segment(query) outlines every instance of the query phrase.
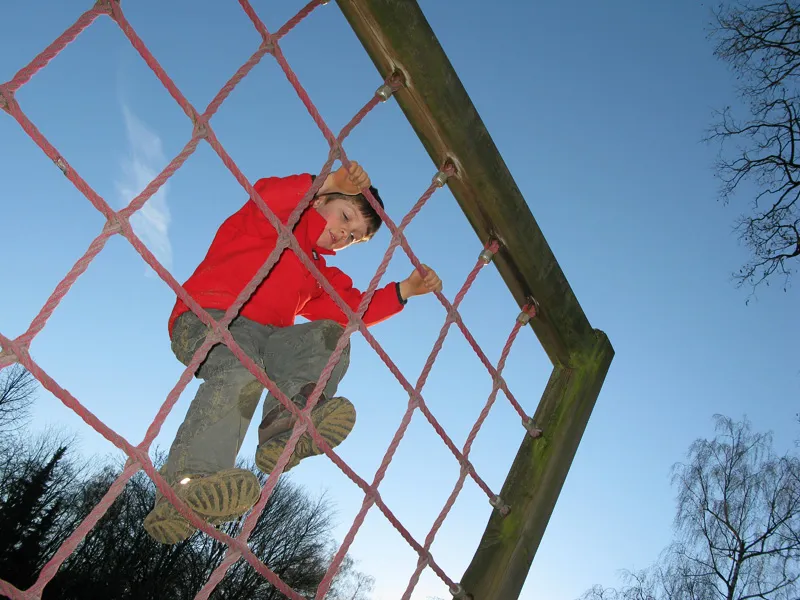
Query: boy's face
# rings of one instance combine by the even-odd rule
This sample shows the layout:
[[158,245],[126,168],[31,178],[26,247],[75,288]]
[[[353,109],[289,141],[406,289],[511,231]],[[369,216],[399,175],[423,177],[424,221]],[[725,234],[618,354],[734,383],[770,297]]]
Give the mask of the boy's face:
[[327,201],[323,198],[317,198],[313,205],[318,212],[328,223],[317,241],[317,245],[322,248],[335,251],[341,250],[351,245],[366,240],[368,228],[365,218],[353,203],[345,199],[337,198]]

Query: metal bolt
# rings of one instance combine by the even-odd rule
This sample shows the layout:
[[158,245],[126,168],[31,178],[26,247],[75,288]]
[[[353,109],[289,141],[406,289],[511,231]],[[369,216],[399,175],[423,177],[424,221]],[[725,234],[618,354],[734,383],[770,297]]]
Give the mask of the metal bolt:
[[449,177],[448,173],[442,170],[437,172],[432,181],[436,184],[437,187],[443,187],[447,181]]
[[498,510],[502,516],[506,516],[510,512],[510,507],[504,503],[503,499],[498,495],[497,495],[489,500],[491,506]]
[[543,432],[542,429],[536,427],[532,417],[527,419],[523,419],[522,422],[524,427],[533,438],[535,439],[541,436]]
[[529,314],[532,316],[536,316],[539,311],[539,303],[532,295],[527,297],[528,304],[527,306]]
[[479,256],[479,259],[486,264],[490,263],[495,255],[495,252],[489,248],[485,248]]
[[392,95],[394,90],[393,90],[392,86],[387,83],[385,83],[376,90],[376,95],[378,95],[382,102],[386,102]]

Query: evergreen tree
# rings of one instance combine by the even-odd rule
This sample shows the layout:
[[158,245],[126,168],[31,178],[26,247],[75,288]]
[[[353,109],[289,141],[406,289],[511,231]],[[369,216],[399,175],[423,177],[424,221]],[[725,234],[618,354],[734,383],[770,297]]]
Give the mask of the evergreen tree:
[[29,464],[26,470],[4,490],[0,507],[0,577],[19,587],[26,588],[33,584],[39,571],[48,558],[47,554],[54,537],[58,537],[56,524],[63,508],[63,495],[53,489],[59,464],[68,449],[61,445],[45,464]]

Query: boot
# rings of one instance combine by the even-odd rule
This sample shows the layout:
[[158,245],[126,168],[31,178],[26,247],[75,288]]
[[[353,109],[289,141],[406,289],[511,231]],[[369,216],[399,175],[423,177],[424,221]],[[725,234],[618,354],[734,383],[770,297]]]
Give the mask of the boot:
[[[259,445],[255,458],[256,466],[265,474],[271,473],[285,448],[296,420],[295,416],[279,403],[267,413],[259,426]],[[323,394],[311,413],[311,420],[319,433],[331,448],[338,446],[352,431],[356,418],[355,408],[346,398],[336,397],[329,399]],[[304,433],[299,439],[283,472],[287,472],[305,458],[323,453],[314,441],[309,433]],[[293,400],[301,409],[305,407],[307,395],[301,392]],[[314,385],[310,384],[303,390],[309,395]]]
[[[250,509],[259,498],[261,489],[257,477],[250,471],[234,468],[207,475],[184,476],[177,485],[172,486],[178,496],[182,500],[203,519],[215,526],[238,518]],[[157,541],[164,544],[175,544],[188,538],[196,531],[195,527],[179,514],[173,505],[166,499],[157,494],[156,505],[144,520],[144,529]]]

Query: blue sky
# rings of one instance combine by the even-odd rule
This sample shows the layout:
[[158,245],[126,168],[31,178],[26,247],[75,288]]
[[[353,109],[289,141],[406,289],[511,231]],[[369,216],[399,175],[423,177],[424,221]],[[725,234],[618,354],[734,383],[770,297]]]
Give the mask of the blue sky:
[[[731,231],[734,218],[748,207],[745,196],[726,206],[717,201],[712,166],[717,149],[700,142],[716,108],[735,103],[734,80],[705,39],[710,7],[688,0],[656,4],[625,0],[563,3],[459,2],[457,11],[441,2],[425,0],[420,4],[493,137],[593,325],[608,332],[617,354],[521,597],[572,599],[594,583],[614,584],[618,569],[649,565],[670,538],[674,494],[668,472],[695,437],[712,435],[712,414],[748,415],[756,428],[774,430],[777,448],[787,450],[800,435],[795,417],[800,380],[796,349],[798,288],[763,287],[747,306],[748,290],[737,289],[729,276],[748,256]],[[101,18],[16,95],[24,111],[83,177],[115,208],[122,208],[182,147],[191,136],[191,124],[112,21]],[[30,348],[40,365],[115,430],[137,444],[183,368],[170,352],[165,323],[175,298],[123,238],[115,237],[78,281]],[[7,115],[0,115],[3,259],[0,263],[0,333],[13,337],[24,332],[53,289],[104,226],[102,217]],[[237,2],[163,3],[144,0],[123,5],[128,19],[188,99],[202,109],[261,41]],[[239,86],[211,122],[222,144],[249,178],[317,171],[327,158],[325,142],[273,60],[268,57]],[[207,144],[203,144],[136,219],[140,236],[181,282],[202,257],[219,224],[245,201],[244,193]],[[287,58],[332,129],[339,130],[371,96],[381,80],[334,3],[317,10],[281,43]],[[397,222],[424,191],[436,169],[392,100],[378,107],[352,135],[345,149],[369,171]],[[417,414],[381,487],[382,497],[418,540],[423,540],[458,477],[458,464]],[[359,421],[340,453],[362,477],[371,480],[405,409],[407,396],[362,338],[356,337],[350,371],[339,390],[356,403]],[[422,394],[457,443],[462,443],[490,392],[490,379],[462,337],[453,330]],[[481,247],[450,193],[438,191],[407,232],[417,255],[440,272],[451,300],[474,263]],[[5,81],[76,19],[91,3],[49,1],[44,4],[9,3],[0,24],[0,81]],[[415,566],[416,556],[374,508],[351,549],[361,568],[377,577],[376,600],[400,597]],[[415,382],[445,317],[435,298],[414,298],[405,313],[372,331],[407,376]],[[491,509],[475,484],[469,482],[431,549],[439,564],[456,580],[471,559]],[[493,267],[488,267],[463,305],[462,315],[492,361],[496,361],[518,310]],[[476,467],[492,488],[499,490],[523,433],[515,414],[501,394],[472,451]],[[531,330],[522,332],[505,369],[511,389],[530,413],[534,410],[551,367]],[[337,509],[342,539],[364,497],[328,460],[319,457],[290,474],[316,494],[326,490]],[[31,425],[79,432],[83,453],[115,456],[119,452],[53,398],[42,392]],[[365,287],[389,241],[384,229],[373,242],[338,256],[335,263]],[[254,7],[273,31],[298,10],[302,3],[255,1]],[[196,381],[183,393],[156,442],[167,448],[197,387]],[[426,570],[412,598],[447,597],[446,588]],[[405,277],[412,267],[398,254],[384,280]],[[255,449],[252,429],[243,452]]]

